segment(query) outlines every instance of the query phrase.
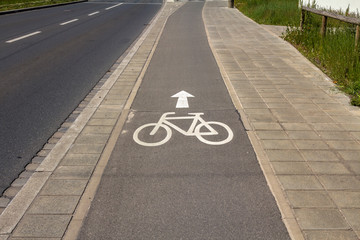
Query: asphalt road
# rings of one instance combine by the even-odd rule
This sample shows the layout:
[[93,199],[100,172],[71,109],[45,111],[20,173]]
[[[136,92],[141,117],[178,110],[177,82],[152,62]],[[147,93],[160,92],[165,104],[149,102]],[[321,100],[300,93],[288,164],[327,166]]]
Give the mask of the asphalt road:
[[162,5],[160,0],[146,1],[95,1],[0,16],[0,195],[22,171],[32,158],[36,154],[70,114],[143,30]]
[[[129,116],[106,168],[97,192],[78,239],[256,239],[277,240],[290,239],[274,199],[268,187],[242,123],[232,103],[208,44],[203,24],[201,11],[204,3],[198,2],[189,2],[170,17],[131,109]],[[187,99],[188,107],[184,98],[178,106],[178,98],[172,96],[183,90],[194,96]],[[150,134],[156,125],[160,127],[155,134]],[[212,131],[209,126],[216,130],[218,134],[208,135]]]

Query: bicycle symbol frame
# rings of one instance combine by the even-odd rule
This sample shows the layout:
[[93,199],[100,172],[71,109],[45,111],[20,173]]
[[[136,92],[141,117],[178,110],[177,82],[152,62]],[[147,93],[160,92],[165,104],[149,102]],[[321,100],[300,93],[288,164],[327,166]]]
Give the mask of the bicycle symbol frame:
[[[169,117],[169,115],[174,115],[176,112],[167,112],[162,115],[157,123],[150,123],[143,125],[136,129],[133,136],[134,141],[140,145],[150,147],[159,146],[169,141],[172,135],[172,131],[171,128],[186,136],[195,136],[202,142],[206,144],[213,145],[221,145],[225,144],[229,142],[233,139],[233,133],[229,126],[225,124],[220,122],[210,121],[206,121],[201,117],[205,113],[188,113],[189,116],[175,117]],[[160,128],[164,128],[166,132],[166,136],[161,140],[157,142],[146,142],[139,139],[139,133],[144,129],[149,127],[153,127],[153,128],[149,135],[152,136],[156,134]],[[210,125],[217,125],[223,128],[227,131],[227,136],[224,140],[214,141],[207,140],[202,136],[212,136],[220,134]],[[188,119],[193,120],[187,132],[180,128],[170,121],[173,120],[186,120]],[[203,126],[208,130],[204,132],[200,131]]]

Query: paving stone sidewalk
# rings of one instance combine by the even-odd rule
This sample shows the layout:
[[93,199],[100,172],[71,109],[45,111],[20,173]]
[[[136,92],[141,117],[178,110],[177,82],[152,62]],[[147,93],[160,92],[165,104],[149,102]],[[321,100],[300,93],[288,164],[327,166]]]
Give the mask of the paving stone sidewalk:
[[[289,230],[296,229],[291,234],[294,239],[337,239],[360,239],[360,109],[349,105],[349,99],[337,90],[331,81],[289,44],[243,15],[238,10],[226,8],[228,2],[220,1],[207,2],[203,14],[205,24],[212,49],[223,72],[224,79],[229,81],[228,90],[233,93],[233,99],[242,115],[249,134],[254,134],[261,148],[255,148],[258,157],[271,167],[271,173],[264,174],[274,176],[280,187],[280,192],[273,191],[282,211],[285,223],[290,214],[295,221],[286,223]],[[291,208],[287,213],[285,204]]]

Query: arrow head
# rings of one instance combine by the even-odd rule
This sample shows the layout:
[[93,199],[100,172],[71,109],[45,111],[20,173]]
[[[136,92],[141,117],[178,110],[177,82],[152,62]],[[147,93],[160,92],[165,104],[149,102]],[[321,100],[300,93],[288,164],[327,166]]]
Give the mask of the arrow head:
[[194,97],[194,96],[185,91],[181,90],[183,91],[181,91],[176,94],[170,97],[177,98],[181,98]]

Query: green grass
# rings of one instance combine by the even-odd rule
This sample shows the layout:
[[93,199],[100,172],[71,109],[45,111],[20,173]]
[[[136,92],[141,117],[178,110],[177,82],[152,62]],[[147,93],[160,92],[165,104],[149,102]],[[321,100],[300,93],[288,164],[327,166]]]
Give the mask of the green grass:
[[298,8],[298,0],[235,0],[235,5],[240,11],[254,20],[259,23],[262,24],[292,26],[299,24],[299,16],[298,18],[300,12]]
[[355,48],[355,26],[351,24],[341,22],[334,19],[328,19],[328,30],[324,39],[320,36],[321,16],[311,13],[307,13],[304,27],[302,31],[299,29],[300,15],[300,11],[298,8],[298,0],[242,0],[238,2],[235,1],[235,6],[242,12],[260,24],[267,24],[289,26],[284,39],[291,43],[305,56],[315,64],[333,80],[341,90],[350,95],[352,104],[360,107],[360,50]]
[[32,7],[48,5],[63,3],[72,2],[76,1],[74,0],[1,0],[0,5],[0,11],[5,11]]

